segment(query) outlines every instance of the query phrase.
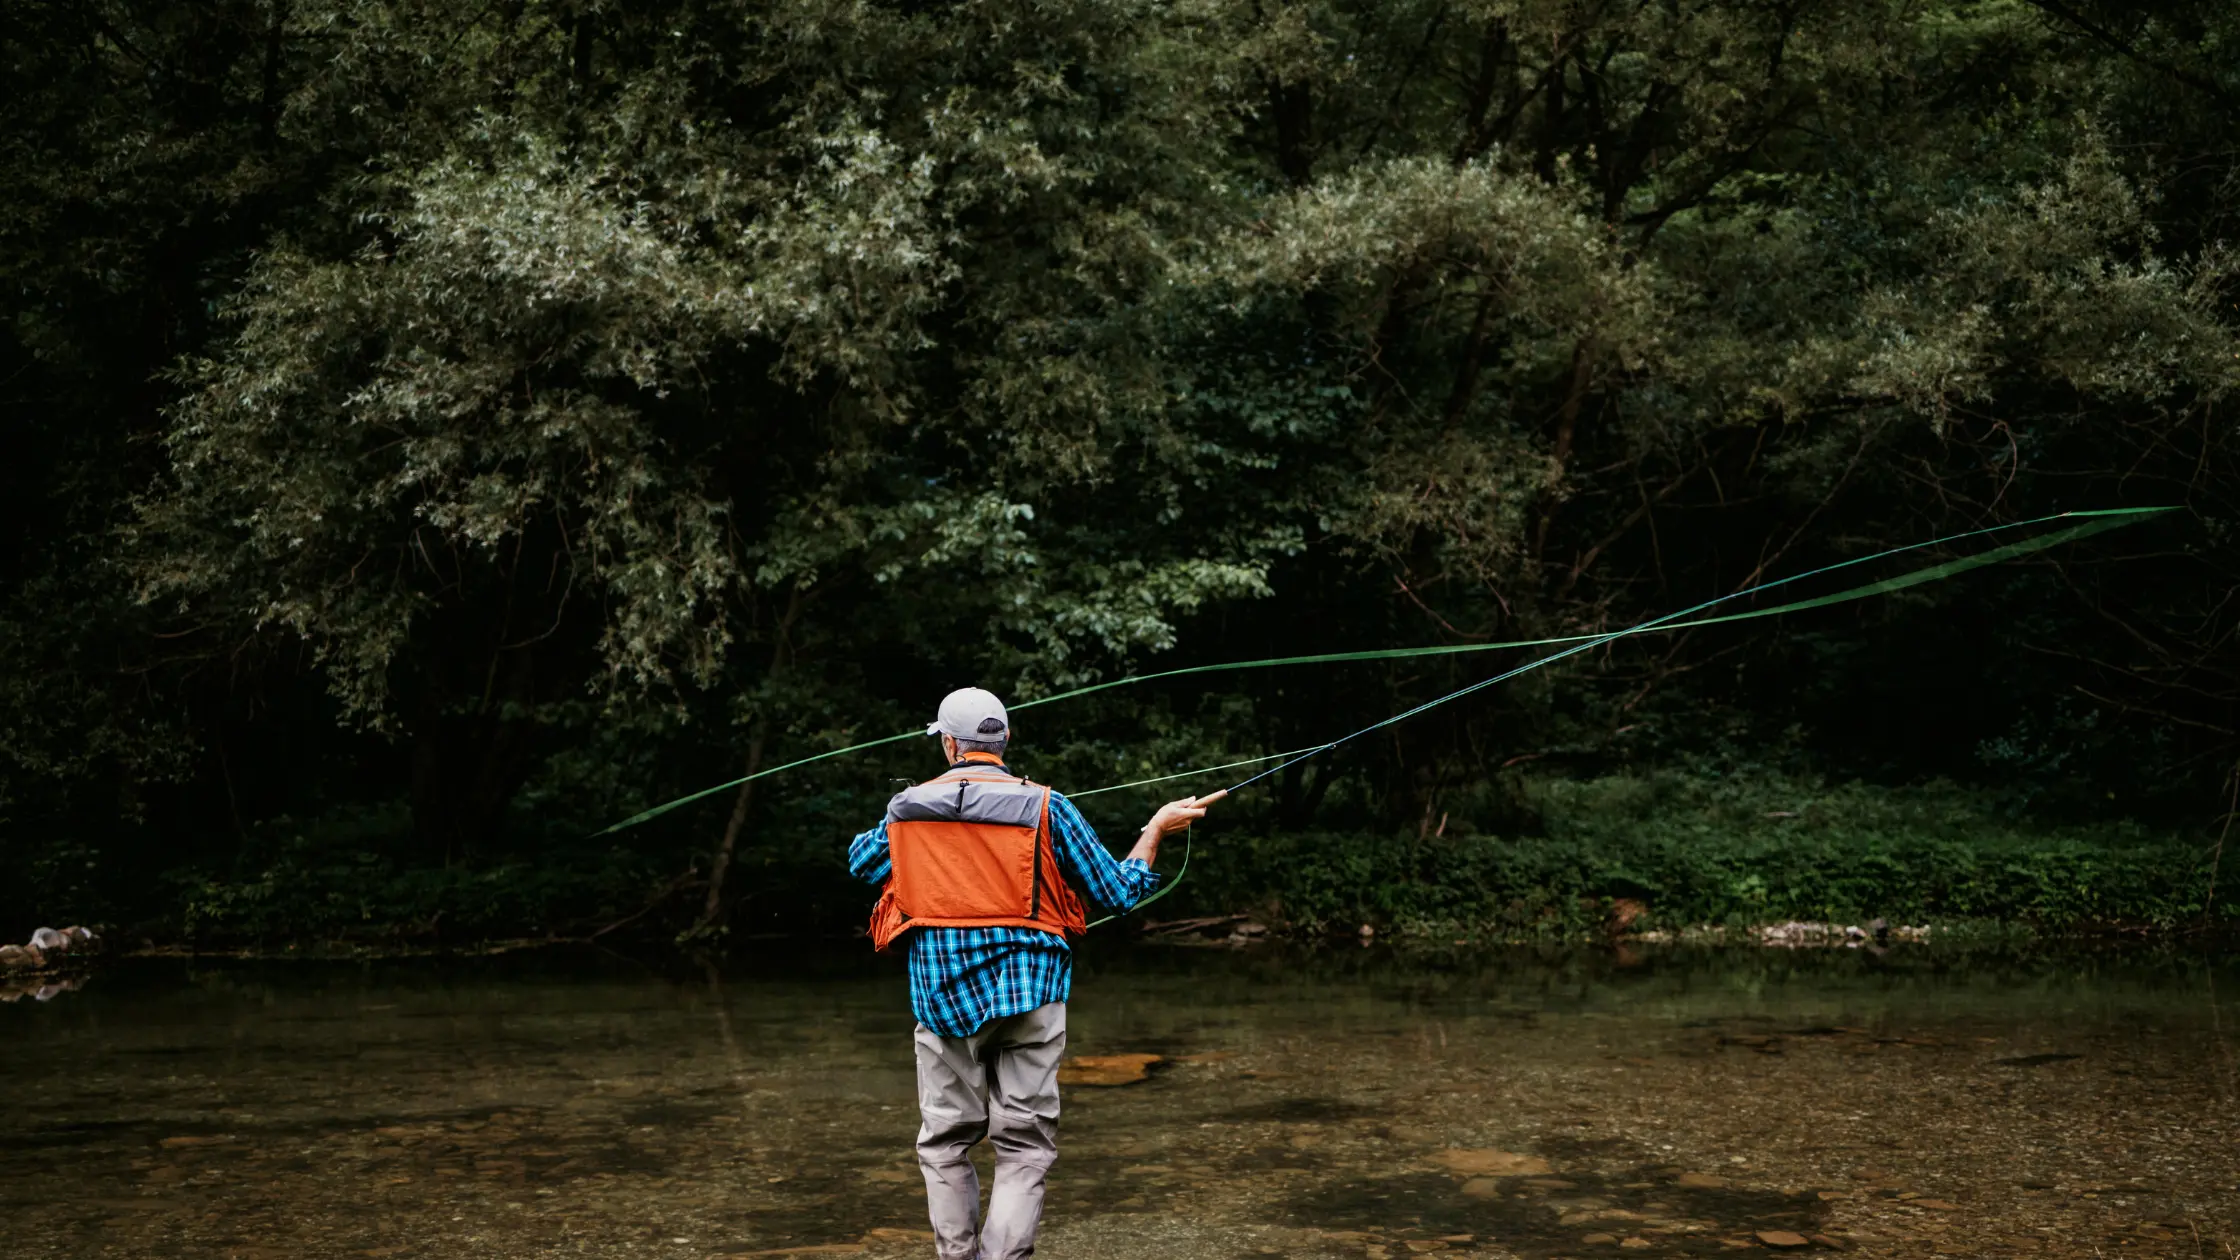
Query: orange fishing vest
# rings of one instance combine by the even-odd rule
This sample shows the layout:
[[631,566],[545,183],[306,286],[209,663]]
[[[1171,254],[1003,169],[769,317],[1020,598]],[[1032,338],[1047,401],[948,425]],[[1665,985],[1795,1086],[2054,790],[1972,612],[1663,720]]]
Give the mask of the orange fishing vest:
[[1023,927],[1074,936],[1086,931],[1086,908],[1058,869],[1048,822],[1050,789],[1006,773],[994,754],[967,752],[963,761],[945,774],[894,795],[885,815],[893,871],[873,912],[869,932],[876,949],[884,951],[909,930],[921,927]]

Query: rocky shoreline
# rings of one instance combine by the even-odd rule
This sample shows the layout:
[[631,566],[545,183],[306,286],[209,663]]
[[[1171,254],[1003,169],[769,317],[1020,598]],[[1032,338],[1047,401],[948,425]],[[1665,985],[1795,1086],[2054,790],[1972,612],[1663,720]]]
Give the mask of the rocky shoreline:
[[80,925],[61,929],[42,927],[35,930],[25,945],[0,945],[0,973],[41,970],[60,966],[72,959],[90,954],[98,948],[100,938],[91,930]]
[[79,987],[84,982],[81,976],[62,974],[98,953],[101,941],[97,933],[80,925],[59,929],[44,927],[35,930],[25,945],[0,945],[0,1002],[13,1002],[27,996],[42,1002]]

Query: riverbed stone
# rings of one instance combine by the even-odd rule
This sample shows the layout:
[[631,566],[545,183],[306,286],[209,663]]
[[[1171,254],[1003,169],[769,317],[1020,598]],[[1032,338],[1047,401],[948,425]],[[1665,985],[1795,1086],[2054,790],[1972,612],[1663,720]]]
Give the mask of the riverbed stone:
[[1686,1172],[1677,1177],[1674,1182],[1675,1186],[1684,1189],[1709,1190],[1725,1189],[1729,1183],[1725,1178],[1713,1174]]
[[1777,1249],[1796,1249],[1809,1247],[1812,1241],[1804,1235],[1784,1230],[1760,1230],[1755,1233],[1755,1238],[1764,1246]]
[[1148,1067],[1162,1061],[1161,1055],[1137,1053],[1096,1056],[1079,1056],[1067,1059],[1061,1066],[1058,1076],[1059,1084],[1067,1086],[1108,1087],[1122,1086],[1142,1082],[1148,1078]]
[[1539,1157],[1495,1149],[1450,1148],[1433,1156],[1454,1173],[1469,1176],[1511,1177],[1542,1176],[1553,1171],[1547,1161]]

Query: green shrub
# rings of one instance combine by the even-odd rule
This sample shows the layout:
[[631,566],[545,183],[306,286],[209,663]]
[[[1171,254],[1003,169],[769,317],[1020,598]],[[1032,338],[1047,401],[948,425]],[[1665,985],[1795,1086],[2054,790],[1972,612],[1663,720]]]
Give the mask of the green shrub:
[[341,942],[367,943],[452,942],[544,935],[609,922],[636,909],[671,874],[643,856],[619,848],[561,847],[532,860],[520,857],[443,867],[406,865],[393,859],[385,842],[406,824],[402,816],[374,810],[302,824],[283,818],[259,829],[234,863],[222,868],[192,866],[169,872],[170,908],[150,930],[159,937],[176,936],[199,945]]
[[[1314,832],[1227,835],[1208,827],[1179,900],[1202,911],[1253,908],[1309,931],[1371,923],[1386,928],[1538,934],[1577,931],[1600,923],[1614,898],[1638,899],[1650,908],[1639,926],[1728,925],[1796,919],[1860,922],[1879,915],[1895,922],[1998,920],[2060,930],[2099,924],[2171,926],[2204,918],[2210,864],[2204,845],[2126,825],[2069,830],[2024,827],[1997,816],[1985,801],[1948,786],[1894,790],[1773,776],[1749,779],[1671,773],[1529,782],[1524,789],[1540,820],[1539,834],[1480,834],[1464,828],[1437,835]],[[2211,919],[2240,923],[2240,880],[2226,880]]]

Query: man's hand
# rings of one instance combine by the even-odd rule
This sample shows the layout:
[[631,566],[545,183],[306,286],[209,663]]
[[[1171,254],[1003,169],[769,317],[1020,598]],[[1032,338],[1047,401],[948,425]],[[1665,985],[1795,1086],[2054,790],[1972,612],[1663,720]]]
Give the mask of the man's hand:
[[1142,860],[1148,865],[1155,863],[1160,840],[1166,835],[1189,828],[1193,822],[1203,817],[1211,805],[1227,795],[1225,790],[1203,797],[1191,797],[1171,802],[1159,809],[1145,826],[1128,858]]
[[1171,802],[1161,807],[1146,825],[1146,832],[1155,832],[1162,837],[1187,828],[1195,821],[1205,816],[1207,808],[1227,795],[1225,790],[1203,797],[1192,796]]

